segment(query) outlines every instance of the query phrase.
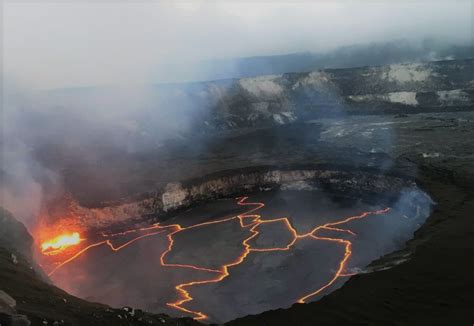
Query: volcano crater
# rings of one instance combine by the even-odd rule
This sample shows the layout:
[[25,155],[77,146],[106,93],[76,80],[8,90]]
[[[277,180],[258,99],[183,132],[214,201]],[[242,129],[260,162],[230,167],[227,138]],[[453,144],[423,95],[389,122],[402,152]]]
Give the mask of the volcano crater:
[[345,167],[307,166],[283,167],[262,166],[223,171],[198,178],[167,184],[163,188],[110,206],[87,208],[77,204],[71,208],[84,232],[80,243],[53,255],[40,255],[40,261],[54,284],[79,297],[115,306],[132,306],[150,311],[163,312],[173,316],[187,316],[210,322],[224,322],[242,316],[316,300],[340,287],[352,276],[387,268],[409,259],[409,253],[402,251],[374,267],[370,262],[402,248],[429,215],[432,201],[408,176],[372,168],[352,169]]

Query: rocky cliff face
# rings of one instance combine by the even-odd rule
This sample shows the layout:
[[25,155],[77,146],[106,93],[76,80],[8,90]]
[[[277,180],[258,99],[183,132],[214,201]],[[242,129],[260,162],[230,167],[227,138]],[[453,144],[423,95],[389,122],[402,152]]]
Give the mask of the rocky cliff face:
[[[33,239],[23,224],[19,222],[6,210],[0,207],[0,260],[3,259],[13,266],[24,265],[28,266],[30,272],[40,279],[44,279],[44,276],[37,265],[33,261],[31,250],[33,243]],[[0,283],[0,325],[27,326],[31,324],[27,317],[16,312],[17,303],[15,299],[11,297],[9,293],[5,292],[5,284]]]
[[33,244],[33,239],[27,230],[25,226],[14,218],[8,211],[1,207],[0,208],[0,246],[7,249],[11,251],[12,257],[16,255],[22,255],[32,261],[31,248]]
[[318,189],[324,189],[337,194],[369,200],[374,197],[388,199],[396,197],[402,189],[416,186],[413,182],[394,176],[362,171],[346,171],[334,169],[309,168],[285,170],[268,167],[256,167],[249,169],[228,171],[192,180],[186,180],[182,182],[170,183],[154,192],[147,195],[143,199],[124,203],[120,203],[101,208],[86,208],[78,204],[72,205],[73,214],[86,226],[99,228],[122,222],[139,221],[147,216],[159,219],[168,214],[193,205],[219,198],[239,195],[259,191],[266,191],[275,189],[304,191]]
[[225,82],[212,82],[203,84],[199,92],[199,98],[206,98],[211,105],[211,111],[204,123],[204,127],[222,130],[267,125],[283,124],[326,116],[332,116],[340,114],[369,114],[469,110],[474,109],[474,59],[410,64],[396,64],[384,66],[324,70],[306,73],[292,73],[246,78]]

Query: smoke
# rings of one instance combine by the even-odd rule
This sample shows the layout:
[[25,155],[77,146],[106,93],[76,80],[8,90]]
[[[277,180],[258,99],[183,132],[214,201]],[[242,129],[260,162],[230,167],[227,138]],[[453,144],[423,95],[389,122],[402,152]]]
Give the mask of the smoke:
[[29,106],[30,95],[18,97],[18,93],[12,93],[12,89],[20,89],[10,84],[6,84],[3,93],[3,116],[5,123],[3,123],[1,144],[2,148],[2,164],[0,172],[2,181],[0,185],[1,206],[12,212],[15,216],[29,226],[34,224],[35,217],[39,214],[43,202],[45,198],[56,191],[56,186],[60,184],[59,180],[59,176],[39,163],[34,156],[33,149],[22,137],[24,133],[24,126],[19,122],[23,119],[22,108]]
[[[217,65],[219,59],[224,59],[303,52],[324,53],[342,46],[407,39],[418,43],[430,38],[449,44],[466,44],[472,41],[471,2],[467,1],[376,1],[355,3],[320,1],[275,2],[225,1],[170,2],[110,3],[73,2],[61,3],[6,3],[4,17],[5,35],[4,50],[6,71],[37,88],[45,89],[96,85],[186,81],[231,76],[222,72],[222,67]],[[230,63],[230,73],[239,72],[240,68]],[[202,62],[210,60],[216,63],[203,69]]]
[[[219,3],[202,1],[197,3],[169,2],[131,4],[127,3],[6,3],[4,10],[4,122],[1,203],[29,225],[39,213],[43,203],[65,192],[72,191],[82,200],[93,197],[100,201],[154,188],[153,177],[131,181],[143,165],[136,163],[148,160],[146,165],[158,167],[165,159],[158,150],[169,140],[180,140],[186,144],[186,155],[197,155],[205,149],[206,138],[196,137],[196,121],[205,121],[213,104],[202,84],[173,85],[156,83],[233,77],[375,63],[377,58],[385,58],[384,52],[395,53],[394,42],[378,55],[367,59],[367,53],[374,53],[374,45],[353,47],[349,45],[408,38],[417,50],[408,45],[388,62],[428,58],[434,48],[433,57],[444,57],[451,54],[441,50],[445,44],[467,44],[470,40],[470,2],[466,1],[426,3],[390,2],[352,4],[327,2],[267,3],[233,2]],[[310,56],[274,56],[301,51],[312,51]],[[434,45],[423,46],[421,41],[430,37],[440,41]],[[142,183],[144,188],[131,186]],[[167,175],[164,168],[159,173]]]
[[58,175],[38,164],[31,155],[30,150],[24,143],[12,141],[4,144],[4,158],[2,170],[2,184],[0,188],[0,194],[2,201],[1,206],[12,212],[15,216],[28,225],[31,226],[40,210],[45,196],[45,190],[51,192],[53,188],[43,186],[47,183],[53,186],[57,184]]
[[[122,168],[119,172],[115,171],[113,162],[120,164],[121,160],[127,162],[127,157],[139,155],[145,151],[151,153],[163,145],[168,139],[180,139],[189,132],[194,115],[196,106],[188,97],[170,90],[160,92],[154,85],[135,85],[63,90],[44,92],[11,83],[11,79],[6,79],[3,102],[5,124],[3,130],[2,144],[3,152],[1,194],[1,204],[30,227],[34,226],[35,218],[39,216],[45,203],[72,191],[83,192],[96,188],[93,183],[98,183],[97,193],[119,197],[125,187],[120,184]],[[134,169],[129,166],[124,171]]]

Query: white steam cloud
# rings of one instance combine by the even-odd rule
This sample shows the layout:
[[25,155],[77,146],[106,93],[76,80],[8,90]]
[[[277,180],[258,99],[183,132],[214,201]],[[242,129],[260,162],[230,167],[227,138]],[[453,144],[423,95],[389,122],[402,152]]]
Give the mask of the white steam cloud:
[[5,70],[20,81],[40,89],[123,83],[121,84],[191,80],[206,77],[202,74],[196,75],[194,71],[200,61],[223,58],[290,53],[302,51],[326,51],[339,46],[400,39],[419,40],[425,38],[443,39],[453,43],[472,41],[472,1],[456,1],[358,1],[353,3],[344,1],[265,1],[261,2],[245,1],[208,1],[110,2],[72,1],[45,3],[36,2],[20,3],[6,2],[4,10],[4,42]]

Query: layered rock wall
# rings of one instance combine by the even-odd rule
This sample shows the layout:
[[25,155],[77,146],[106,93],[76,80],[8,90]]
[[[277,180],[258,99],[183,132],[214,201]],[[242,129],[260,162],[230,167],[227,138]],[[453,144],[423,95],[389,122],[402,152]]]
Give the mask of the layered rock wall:
[[256,126],[285,124],[320,117],[344,114],[375,114],[470,110],[474,109],[474,59],[408,64],[397,64],[382,66],[341,69],[333,69],[304,73],[291,73],[240,79],[227,82],[211,82],[203,84],[199,94],[211,104],[211,112],[204,124],[208,127],[222,130]]
[[168,184],[164,187],[138,200],[125,203],[119,203],[101,208],[87,208],[77,204],[72,206],[73,214],[89,227],[104,227],[111,224],[136,220],[141,220],[147,216],[158,220],[162,217],[179,210],[200,203],[224,197],[235,196],[250,193],[254,191],[265,191],[277,189],[290,190],[305,190],[324,189],[341,195],[354,196],[363,199],[378,198],[382,195],[387,199],[394,197],[404,188],[415,186],[412,182],[397,177],[360,171],[347,171],[319,169],[298,169],[288,170],[261,168],[256,168],[250,171],[230,171],[216,175],[211,175],[198,179]]

